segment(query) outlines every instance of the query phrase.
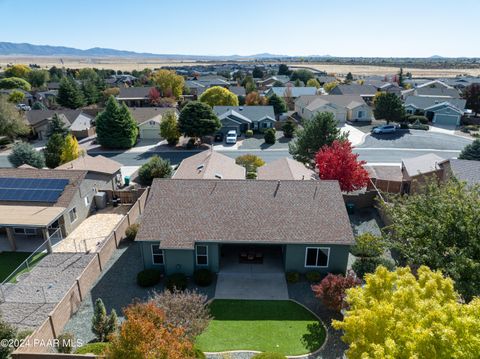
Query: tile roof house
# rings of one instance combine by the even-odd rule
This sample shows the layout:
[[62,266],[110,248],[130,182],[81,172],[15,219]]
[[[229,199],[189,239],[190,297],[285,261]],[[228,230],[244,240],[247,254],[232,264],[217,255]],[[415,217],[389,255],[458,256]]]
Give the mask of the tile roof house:
[[266,164],[262,166],[257,169],[257,180],[314,180],[318,179],[318,175],[312,170],[308,168],[302,163],[287,157],[281,158]]
[[362,97],[357,95],[319,95],[315,96],[301,96],[295,100],[295,110],[299,116],[306,119],[310,119],[320,112],[328,112],[333,113],[340,124],[344,124],[347,121],[371,121],[373,118],[373,114],[371,108],[366,103]]
[[160,131],[160,123],[163,117],[166,112],[172,111],[178,116],[178,111],[176,108],[164,107],[130,107],[129,110],[133,117],[137,123],[139,128],[139,138],[144,139],[161,140]]
[[439,163],[439,164],[443,171],[443,179],[444,181],[448,180],[453,177],[460,181],[466,182],[468,186],[480,185],[480,161],[469,160],[453,159],[449,159],[444,161]]
[[273,128],[275,121],[275,116],[273,106],[214,106],[213,110],[220,120],[222,124],[222,127],[220,131],[225,133],[231,130],[236,130],[238,134],[250,129],[253,130],[258,130],[262,129]]
[[232,158],[212,150],[207,150],[186,158],[179,165],[172,178],[177,179],[245,179],[246,173],[245,168],[235,163],[235,159]]
[[196,269],[207,268],[214,272],[220,272],[228,259],[222,255],[228,250],[238,250],[238,256],[233,257],[232,265],[251,264],[262,265],[265,252],[276,248],[278,254],[275,259],[285,271],[305,272],[315,270],[325,273],[330,272],[344,273],[347,267],[349,248],[355,241],[338,182],[330,181],[185,180],[177,179],[154,179],[136,240],[141,244],[145,268],[157,268],[168,274],[179,272],[191,275]]

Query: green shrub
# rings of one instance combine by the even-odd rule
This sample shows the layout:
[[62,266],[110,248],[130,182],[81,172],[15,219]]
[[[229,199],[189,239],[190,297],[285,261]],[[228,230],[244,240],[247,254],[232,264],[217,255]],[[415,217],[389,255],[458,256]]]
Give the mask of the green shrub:
[[139,228],[139,224],[133,224],[128,227],[127,228],[125,232],[125,238],[126,240],[131,242],[134,241],[135,238],[137,234]]
[[379,265],[384,265],[387,269],[392,270],[396,267],[392,260],[382,257],[372,257],[370,258],[366,257],[364,258],[359,258],[354,262],[352,266],[352,270],[356,273],[358,277],[363,278],[368,273],[373,273]]
[[155,285],[159,283],[161,279],[161,274],[160,270],[154,269],[147,269],[142,271],[137,274],[137,284],[142,287],[150,287]]
[[255,172],[247,172],[246,177],[246,179],[256,179],[257,177],[257,173]]
[[4,137],[0,136],[0,146],[4,146],[10,143],[10,139],[8,137]]
[[357,236],[355,245],[351,247],[350,251],[354,256],[361,257],[378,257],[382,255],[385,251],[387,247],[387,243],[381,236],[377,236],[369,232],[366,232]]
[[58,336],[58,343],[56,347],[58,353],[67,354],[68,354],[72,353],[73,349],[74,335],[71,333],[67,332]]
[[293,284],[293,283],[297,283],[300,279],[300,274],[297,272],[291,271],[286,273],[286,278],[287,282]]
[[194,348],[195,358],[198,359],[206,359],[206,355],[199,349],[198,348]]
[[101,355],[107,348],[110,344],[107,342],[97,342],[93,343],[89,343],[78,348],[75,352],[75,354],[87,354],[91,353],[97,355]]
[[204,287],[204,286],[208,286],[213,282],[214,274],[208,269],[200,269],[196,271],[195,272],[193,278],[194,278],[194,282],[199,286]]
[[253,135],[253,130],[247,130],[245,133],[246,137],[252,137]]
[[419,115],[410,115],[412,116],[408,116],[408,118],[407,118],[409,122],[410,123],[412,124],[418,121],[422,124],[428,124],[428,122],[429,122],[427,117]]
[[405,122],[402,122],[400,125],[400,129],[409,129],[409,124]]
[[270,128],[265,131],[264,138],[266,144],[275,144],[276,140],[275,131],[273,128]]
[[187,287],[187,277],[182,273],[176,273],[167,277],[166,280],[165,285],[168,290],[172,291],[175,289],[182,291],[186,289]]
[[418,120],[411,124],[410,127],[411,129],[424,130],[428,130],[429,128],[429,126],[425,124],[423,124]]
[[286,356],[283,355],[278,353],[270,352],[263,352],[265,353],[260,353],[253,356],[252,359],[287,359]]
[[312,283],[316,283],[320,282],[320,281],[322,277],[320,273],[315,271],[310,271],[306,273],[305,276],[308,282]]

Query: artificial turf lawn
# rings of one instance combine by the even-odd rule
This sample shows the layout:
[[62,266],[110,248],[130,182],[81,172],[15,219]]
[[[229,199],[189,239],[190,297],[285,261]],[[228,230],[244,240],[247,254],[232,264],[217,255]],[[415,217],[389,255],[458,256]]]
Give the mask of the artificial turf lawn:
[[[2,282],[24,261],[31,255],[31,253],[23,252],[2,252],[0,255],[0,282]],[[30,269],[41,260],[47,253],[38,253],[30,259],[29,263]],[[15,277],[11,278],[10,282],[14,282],[17,276],[22,273],[26,272],[29,269],[25,268],[17,273]]]
[[325,339],[325,328],[312,313],[296,303],[289,301],[263,301],[241,300],[214,300],[210,305],[210,310],[213,318],[206,331],[199,336],[196,341],[197,347],[205,352],[217,352],[233,350],[250,350],[275,352],[287,355],[301,355],[314,351],[322,345]]

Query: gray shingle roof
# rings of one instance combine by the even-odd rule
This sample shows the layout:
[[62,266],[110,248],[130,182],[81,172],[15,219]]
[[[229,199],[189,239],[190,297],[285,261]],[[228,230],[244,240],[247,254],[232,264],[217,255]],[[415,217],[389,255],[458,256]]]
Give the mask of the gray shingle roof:
[[341,94],[346,95],[366,95],[373,96],[375,95],[377,91],[376,87],[371,85],[349,84],[340,84],[335,87],[330,93],[332,95],[337,95]]
[[26,113],[27,120],[31,126],[33,126],[43,121],[51,118],[55,114],[64,114],[66,118],[71,125],[74,121],[82,111],[81,109],[74,110],[66,109],[60,109],[58,110],[31,110]]
[[449,159],[450,165],[452,173],[458,180],[467,182],[467,184],[472,185],[480,184],[480,161],[467,160],[453,159]]
[[423,110],[436,104],[447,102],[462,111],[465,109],[466,101],[465,99],[453,98],[435,97],[413,96],[408,96],[405,100],[405,106],[412,105],[421,110]]
[[[292,86],[291,88],[290,86],[291,96],[293,97],[297,97],[307,95],[314,95],[318,92],[317,91],[316,87],[296,87]],[[287,87],[272,87],[267,93],[268,96],[272,95],[273,93],[280,97],[284,97],[285,96],[285,92],[287,89]]]
[[166,112],[171,111],[175,112],[178,116],[178,111],[176,108],[162,107],[129,107],[128,109],[138,124],[141,124],[155,117],[159,116],[163,116]]
[[213,110],[218,117],[232,110],[251,120],[253,122],[259,121],[265,117],[269,117],[275,120],[275,116],[273,106],[214,106]]
[[140,229],[135,241],[161,241],[160,248],[194,249],[194,243],[200,241],[250,243],[294,243],[350,245],[355,242],[338,181],[262,181],[240,180],[201,180],[155,179],[152,185],[147,204],[141,220]]
[[120,87],[120,91],[118,97],[117,95],[117,99],[148,99],[149,97],[149,92],[152,87]]

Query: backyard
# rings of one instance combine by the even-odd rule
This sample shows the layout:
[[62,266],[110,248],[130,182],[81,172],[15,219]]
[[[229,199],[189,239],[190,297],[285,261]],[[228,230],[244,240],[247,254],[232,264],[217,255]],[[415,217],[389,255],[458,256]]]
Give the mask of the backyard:
[[[31,253],[25,252],[0,252],[0,283],[2,282],[31,255]],[[29,266],[33,266],[37,264],[47,253],[38,253],[29,260]],[[14,281],[17,276],[22,273],[26,272],[28,269],[26,266],[24,269],[19,271],[10,281]]]
[[214,318],[210,323],[206,331],[199,336],[196,343],[201,350],[207,352],[218,352],[236,350],[244,350],[277,352],[286,355],[301,355],[315,351],[322,345],[325,339],[325,328],[311,312],[292,301],[261,301],[239,300],[214,300],[210,305],[211,313]]

